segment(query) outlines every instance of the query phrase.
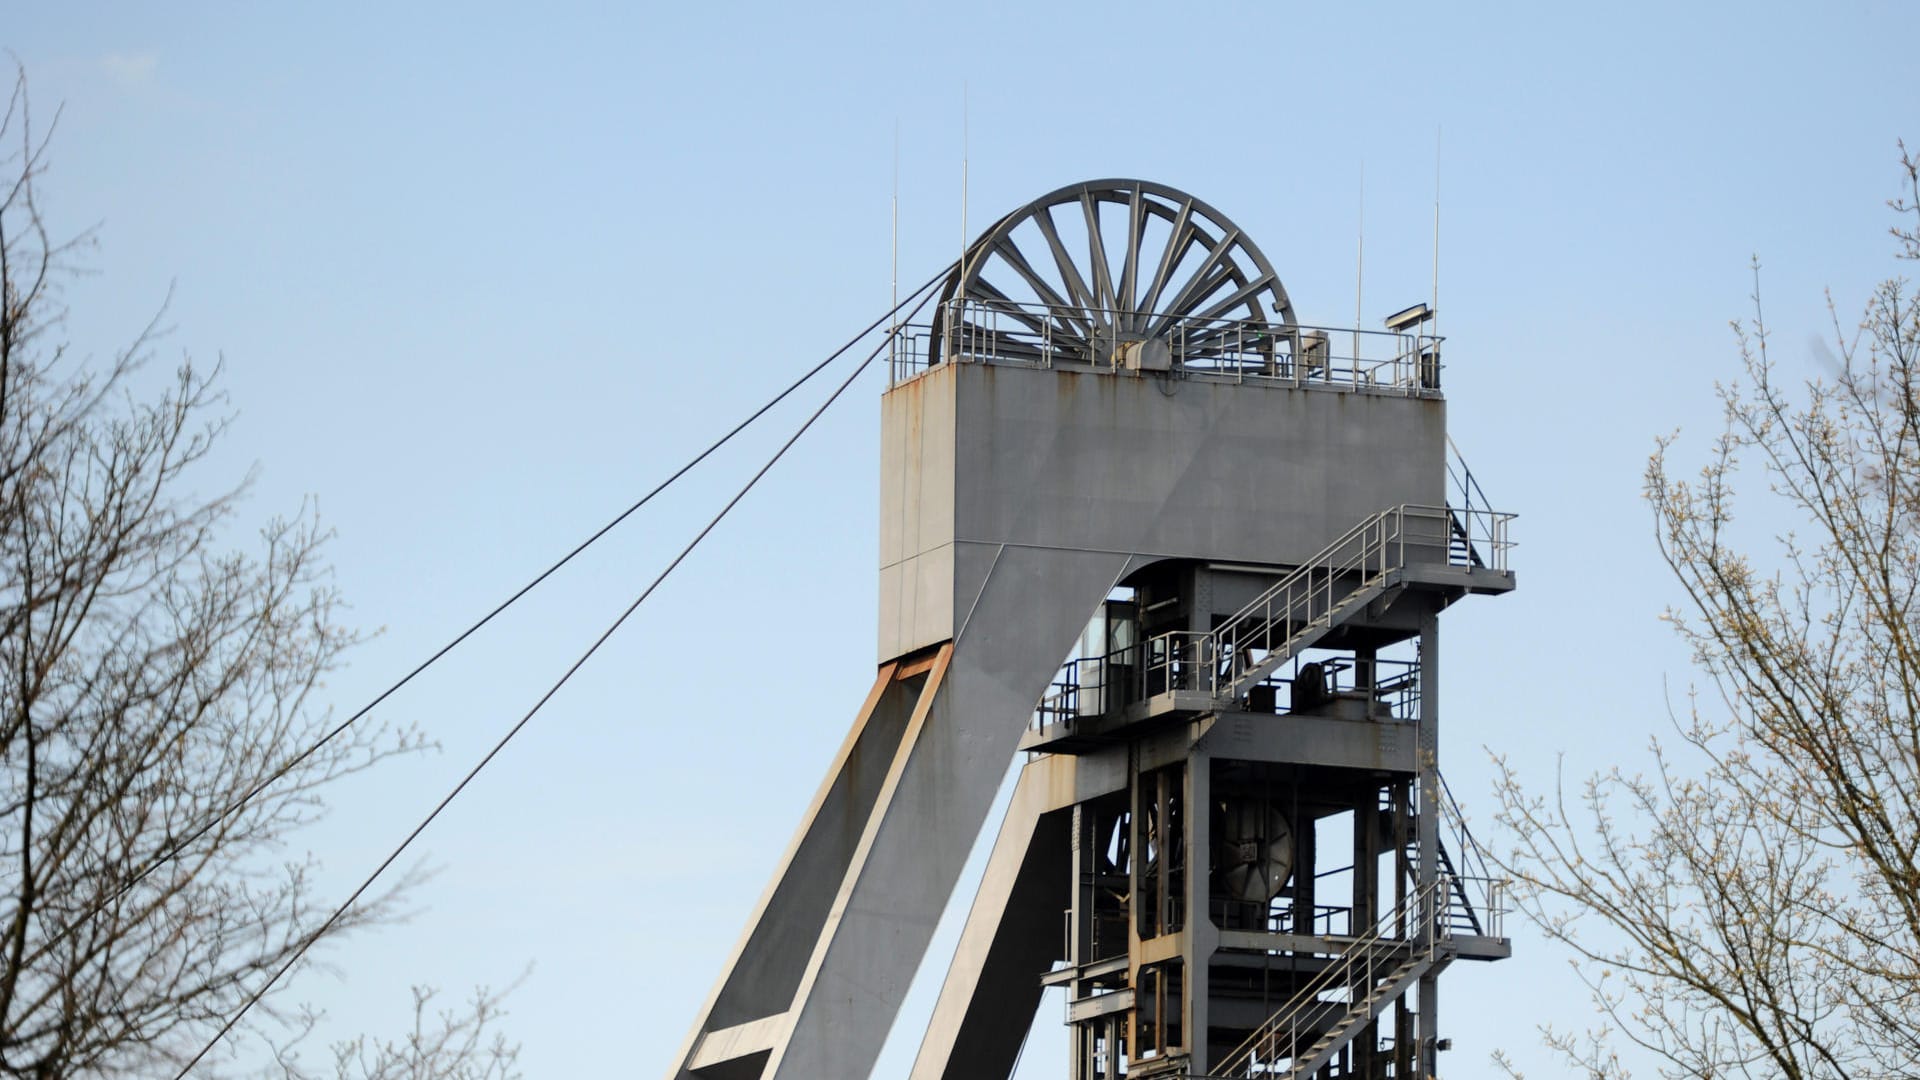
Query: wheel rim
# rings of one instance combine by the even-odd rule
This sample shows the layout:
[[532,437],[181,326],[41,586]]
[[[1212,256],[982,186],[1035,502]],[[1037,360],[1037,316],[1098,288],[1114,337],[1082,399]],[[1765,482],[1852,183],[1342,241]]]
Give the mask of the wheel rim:
[[1106,364],[1118,349],[1133,342],[1178,340],[1178,356],[1189,361],[1206,356],[1211,345],[1252,325],[1295,323],[1290,299],[1267,259],[1241,230],[1211,206],[1177,189],[1145,181],[1113,179],[1071,184],[1031,202],[1000,219],[970,247],[962,264],[949,277],[934,319],[930,360],[936,364],[948,359],[957,337],[970,339],[1003,326],[1012,333],[994,336],[997,357],[1048,363]]

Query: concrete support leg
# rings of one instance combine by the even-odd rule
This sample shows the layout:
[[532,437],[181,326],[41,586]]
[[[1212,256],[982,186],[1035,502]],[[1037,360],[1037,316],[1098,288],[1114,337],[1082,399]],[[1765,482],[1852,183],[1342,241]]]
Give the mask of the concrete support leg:
[[839,883],[852,862],[860,835],[872,811],[904,734],[923,698],[931,702],[930,676],[936,666],[944,670],[950,650],[946,646],[917,663],[896,661],[883,665],[829,773],[814,798],[721,977],[702,1008],[672,1076],[751,1080],[760,1074],[784,1016],[805,973],[812,941],[826,923]]
[[1128,564],[1127,556],[1007,546],[996,556],[954,644],[950,668],[910,724],[796,995],[787,1032],[769,1056],[765,1080],[857,1080],[870,1072],[1039,698],[1074,641]]
[[992,1080],[1010,1075],[1041,997],[1040,979],[1064,953],[1064,928],[1060,915],[1065,897],[1060,870],[1070,856],[1072,806],[1060,807],[1052,774],[1071,771],[1071,760],[1045,757],[1023,768],[911,1075],[912,1080]]
[[1128,555],[1052,548],[969,544],[956,556],[957,636],[924,662],[923,684],[906,684],[906,661],[884,674],[755,918],[669,1076],[678,1080],[855,1080],[869,1075],[1035,706],[1077,636],[1129,564]]

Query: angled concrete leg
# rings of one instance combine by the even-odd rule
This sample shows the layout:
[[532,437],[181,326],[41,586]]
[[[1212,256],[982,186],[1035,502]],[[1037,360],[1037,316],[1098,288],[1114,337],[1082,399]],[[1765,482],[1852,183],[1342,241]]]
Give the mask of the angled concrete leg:
[[971,579],[982,583],[970,619],[962,623],[944,679],[929,687],[931,709],[923,702],[906,734],[789,1015],[791,1025],[774,1046],[764,1076],[770,1080],[853,1080],[868,1076],[1038,700],[1078,633],[1128,564],[1124,555],[1007,546],[1003,551],[972,552],[993,568]]
[[1042,756],[1023,767],[915,1063],[910,1080],[991,1080],[1008,1076],[1015,1065],[1042,993],[1040,979],[1065,952],[1062,898],[1065,892],[1064,868],[1072,867],[1072,807],[1077,803],[1127,788],[1125,757],[1102,762],[1086,757]]
[[1040,978],[1062,954],[1064,943],[1059,900],[1065,892],[1061,868],[1070,865],[1071,814],[1060,806],[1049,777],[1059,759],[1043,758],[1023,768],[911,1075],[911,1080],[992,1080],[1010,1075],[1041,997]]
[[671,1076],[748,1080],[759,1076],[806,970],[814,941],[826,922],[835,897],[917,706],[932,696],[926,692],[935,667],[943,667],[950,650],[944,647],[919,661],[893,661],[882,666],[854,724],[721,977],[702,1009]]

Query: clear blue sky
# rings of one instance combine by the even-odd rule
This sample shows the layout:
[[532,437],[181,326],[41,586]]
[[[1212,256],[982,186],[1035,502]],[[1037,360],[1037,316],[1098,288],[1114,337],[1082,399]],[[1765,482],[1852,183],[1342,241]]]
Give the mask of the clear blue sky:
[[[1736,366],[1727,321],[1748,314],[1755,253],[1786,370],[1817,372],[1828,286],[1849,320],[1872,282],[1888,274],[1896,138],[1920,141],[1913,9],[1901,4],[1349,5],[1345,4],[753,5],[25,4],[0,4],[0,41],[26,66],[41,116],[65,104],[46,190],[56,225],[102,224],[94,275],[70,286],[75,343],[103,354],[138,329],[172,285],[169,349],[224,360],[238,418],[220,467],[262,469],[248,512],[263,518],[313,497],[340,534],[332,552],[356,623],[385,630],[328,689],[337,710],[351,710],[886,305],[896,131],[903,281],[925,278],[960,247],[963,98],[973,226],[1079,178],[1134,174],[1194,191],[1247,229],[1282,274],[1303,322],[1350,322],[1364,167],[1367,321],[1429,296],[1437,129],[1443,223],[1440,295],[1453,433],[1494,499],[1520,514],[1519,593],[1449,613],[1444,767],[1474,819],[1486,822],[1487,746],[1539,777],[1639,757],[1689,671],[1656,614],[1677,595],[1657,564],[1638,484],[1654,436],[1679,428],[1696,451],[1714,426],[1712,387]],[[531,1077],[663,1074],[872,676],[878,379],[867,380],[426,837],[438,874],[412,922],[332,949],[292,994],[329,1007],[341,1031],[399,1029],[411,981],[460,990],[537,968],[509,1005]],[[357,879],[631,596],[772,444],[764,437],[732,454],[390,707],[446,746],[342,789],[331,825],[306,837],[341,890]],[[1480,1075],[1494,1045],[1548,1076],[1531,1027],[1592,1022],[1563,958],[1516,928],[1518,959],[1450,976],[1445,1004],[1455,1075]],[[1049,998],[1020,1075],[1060,1076],[1064,1017]],[[880,1075],[903,1075],[930,1000],[910,1000]]]

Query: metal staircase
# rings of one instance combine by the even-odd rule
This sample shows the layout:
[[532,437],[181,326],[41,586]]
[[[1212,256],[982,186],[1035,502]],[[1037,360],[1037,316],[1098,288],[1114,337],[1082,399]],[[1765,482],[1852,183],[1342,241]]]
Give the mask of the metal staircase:
[[1484,567],[1485,563],[1480,553],[1475,546],[1463,516],[1458,513],[1449,513],[1449,562],[1454,565],[1466,565],[1478,568]]
[[[1462,877],[1446,842],[1437,843],[1437,875],[1431,883],[1411,894],[1302,987],[1212,1070],[1209,1080],[1302,1080],[1324,1067],[1391,1004],[1434,967],[1462,955],[1486,960],[1501,954],[1473,955],[1475,947],[1502,936],[1504,880],[1492,877]],[[1485,871],[1483,860],[1442,780],[1440,809],[1470,870]],[[1411,865],[1418,869],[1418,851],[1409,849]],[[1474,889],[1485,890],[1477,903]]]
[[[1437,845],[1438,863],[1441,879],[1452,883],[1441,917],[1447,934],[1464,933],[1480,937],[1484,933],[1482,921],[1466,890],[1465,884],[1457,874],[1445,843],[1444,840]],[[1410,854],[1417,860],[1417,845],[1409,844]]]
[[[1509,880],[1497,874],[1475,840],[1443,774],[1436,773],[1441,836],[1437,838],[1437,868],[1442,880],[1452,881],[1451,894],[1442,915],[1444,935],[1453,938],[1458,956],[1469,959],[1501,959],[1510,953],[1504,930]],[[1418,851],[1409,850],[1411,865],[1418,868]]]
[[[1466,570],[1472,576],[1454,583],[1473,583],[1484,570],[1507,576],[1508,525],[1514,515],[1474,506],[1474,498],[1485,499],[1463,467],[1452,474],[1463,504],[1440,506],[1401,505],[1383,510],[1361,521],[1209,632],[1170,631],[1147,642],[1148,696],[1169,691],[1199,691],[1224,704],[1240,698],[1303,650],[1312,646],[1392,588],[1412,565]],[[1480,578],[1479,587],[1498,587]]]
[[1217,697],[1236,698],[1357,611],[1384,589],[1387,575],[1405,565],[1404,530],[1408,507],[1395,507],[1365,519],[1208,634],[1211,654],[1224,660],[1226,672],[1213,688]]
[[[1476,844],[1448,793],[1443,796],[1442,817],[1468,864],[1478,876],[1464,877],[1450,851],[1448,838],[1436,837],[1438,879],[1451,883],[1446,893],[1444,905],[1438,916],[1446,935],[1486,936],[1497,914],[1490,910],[1483,915],[1481,908],[1491,900],[1492,892],[1486,883],[1498,880],[1491,877]],[[1420,860],[1417,838],[1410,838],[1405,848],[1407,863],[1417,877]],[[1469,891],[1469,885],[1479,885],[1488,895],[1477,905]],[[1383,797],[1381,811],[1387,812],[1391,809]]]
[[1400,506],[1386,509],[1363,520],[1195,643],[1198,660],[1216,659],[1219,673],[1210,689],[1221,699],[1237,698],[1381,595],[1392,583],[1393,575],[1407,566],[1410,560],[1465,566],[1485,565],[1458,512],[1448,507]]
[[1438,944],[1447,933],[1438,912],[1451,885],[1442,877],[1412,895],[1305,984],[1219,1063],[1209,1075],[1216,1080],[1255,1078],[1259,1080],[1296,1080],[1313,1075],[1416,981],[1444,959]]

